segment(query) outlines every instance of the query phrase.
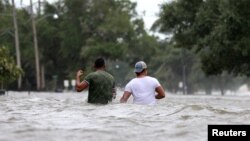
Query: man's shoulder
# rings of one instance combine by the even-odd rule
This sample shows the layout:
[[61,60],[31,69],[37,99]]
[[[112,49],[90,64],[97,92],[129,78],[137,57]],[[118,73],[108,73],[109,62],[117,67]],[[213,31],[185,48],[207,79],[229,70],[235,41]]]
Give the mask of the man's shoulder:
[[154,77],[150,76],[147,76],[146,79],[150,80],[147,82],[155,83],[159,83],[158,79]]
[[96,75],[96,73],[95,72],[91,72],[85,76],[87,77],[85,78],[90,78]]
[[109,79],[107,80],[111,80],[114,81],[114,79],[113,74],[112,76],[109,72],[105,71],[103,71],[100,73],[104,76],[106,76],[104,77]]
[[129,85],[133,84],[138,83],[137,79],[138,81],[138,78],[133,78],[126,84]]
[[152,76],[147,76],[144,78],[149,79],[156,80],[156,78]]
[[105,71],[105,73],[111,77],[113,77],[113,75],[108,72]]

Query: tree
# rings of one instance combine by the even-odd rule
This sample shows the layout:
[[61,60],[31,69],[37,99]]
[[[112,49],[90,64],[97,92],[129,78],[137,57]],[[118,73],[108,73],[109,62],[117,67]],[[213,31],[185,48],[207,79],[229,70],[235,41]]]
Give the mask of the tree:
[[250,39],[249,17],[250,13],[248,9],[250,5],[249,0],[236,1],[234,0],[223,0],[219,1],[215,0],[208,0],[204,1],[200,0],[194,0],[188,1],[182,0],[178,0],[169,4],[167,3],[161,6],[161,10],[160,17],[154,25],[154,29],[158,29],[162,32],[169,32],[173,34],[172,41],[175,41],[178,46],[187,48],[193,48],[197,49],[197,53],[201,56],[202,68],[205,73],[211,75],[221,74],[225,71],[238,75],[250,75],[249,67],[250,67],[249,61],[250,51],[248,47]]
[[200,7],[203,2],[203,0],[188,0],[190,1],[182,0],[177,0],[170,3],[166,3],[162,5],[160,11],[159,15],[159,19],[153,24],[152,29],[153,30],[157,30],[163,33],[170,34],[174,35],[171,39],[173,43],[174,43],[176,47],[191,48],[196,44],[195,40],[196,41],[193,30],[193,26],[195,22],[196,14],[200,9]]
[[[197,79],[193,78],[192,82],[200,82],[201,78],[213,83],[216,82],[219,87],[206,85],[206,82],[202,81],[205,85],[205,89],[209,92],[211,87],[221,90],[222,94],[224,93],[224,88],[233,84],[236,75],[245,75],[249,76],[250,72],[249,56],[250,51],[248,45],[250,44],[249,19],[249,12],[248,8],[250,4],[248,0],[239,1],[231,0],[223,0],[219,1],[215,0],[208,0],[204,1],[200,0],[194,0],[188,1],[182,0],[178,0],[170,3],[166,3],[162,5],[158,20],[153,25],[152,29],[168,34],[173,34],[170,43],[174,45],[174,47],[181,48],[186,48],[194,52],[199,58],[197,63],[195,63],[195,68],[200,67],[206,74],[198,73]],[[196,85],[194,86],[202,87],[202,85]],[[214,77],[209,76],[214,74]],[[243,77],[242,82],[245,81]]]
[[223,1],[209,0],[205,1],[199,12],[197,13],[196,24],[194,24],[194,32],[197,36],[197,43],[199,44],[198,48],[200,49],[203,66],[203,70],[208,74],[221,74],[224,70],[230,73],[237,75],[245,75],[250,76],[250,65],[249,61],[250,57],[250,51],[249,47],[250,41],[250,31],[249,27],[250,19],[250,13],[248,9],[250,5],[249,0],[245,0],[239,1],[231,0]]
[[17,67],[15,63],[14,58],[11,57],[9,51],[6,47],[2,46],[1,48],[0,46],[0,83],[1,89],[2,89],[8,85],[6,84],[8,84],[13,81],[17,79],[18,79],[19,76],[22,75],[22,70],[18,67]]
[[[143,54],[139,58],[150,60],[150,56],[155,52],[157,42],[153,37],[148,36],[144,28],[143,20],[135,17],[136,16],[135,7],[136,5],[128,0],[119,1],[111,0],[92,1],[84,0],[66,0],[51,4],[46,4],[44,14],[39,16],[50,15],[55,13],[59,13],[59,19],[53,20],[50,16],[41,21],[37,24],[39,45],[41,54],[41,61],[47,63],[44,63],[45,70],[51,70],[45,72],[46,74],[47,80],[52,80],[54,75],[58,75],[58,80],[60,81],[64,79],[70,79],[74,78],[76,69],[83,68],[87,71],[91,70],[86,66],[91,66],[96,57],[101,56],[112,62],[121,61],[121,64],[128,65],[132,64],[136,58],[137,60],[136,54],[140,53]],[[147,56],[142,52],[145,47],[147,48]],[[128,51],[131,56],[127,56]],[[75,65],[71,65],[73,61]],[[52,69],[56,67],[58,69]]]
[[[185,94],[190,94],[194,92],[193,86],[194,84],[191,78],[196,75],[192,75],[192,69],[197,59],[195,55],[192,51],[181,49],[183,48],[179,48],[173,47],[175,46],[170,43],[166,42],[162,42],[160,47],[157,51],[157,56],[154,56],[152,63],[153,62],[154,62],[153,67],[155,71],[154,75],[158,77],[161,81],[164,81],[162,83],[168,90],[174,93],[181,91]],[[179,83],[181,82],[183,83],[183,87],[184,89],[179,88]]]

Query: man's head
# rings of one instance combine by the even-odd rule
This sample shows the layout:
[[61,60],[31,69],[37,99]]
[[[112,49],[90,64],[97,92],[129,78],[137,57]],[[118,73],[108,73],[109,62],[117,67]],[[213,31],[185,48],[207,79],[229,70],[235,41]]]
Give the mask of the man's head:
[[100,58],[96,59],[94,66],[96,69],[103,68],[105,67],[105,62],[103,58]]
[[135,66],[134,72],[137,74],[141,74],[143,72],[147,69],[147,66],[145,62],[141,61],[140,61],[136,63]]

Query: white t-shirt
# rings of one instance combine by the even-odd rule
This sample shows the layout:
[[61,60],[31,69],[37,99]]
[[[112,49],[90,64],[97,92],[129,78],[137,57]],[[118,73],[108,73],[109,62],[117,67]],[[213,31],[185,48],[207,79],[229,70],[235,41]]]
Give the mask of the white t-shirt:
[[155,91],[156,88],[160,86],[160,85],[159,81],[155,78],[148,76],[144,76],[146,77],[139,78],[135,78],[130,81],[125,87],[125,91],[132,93],[134,100],[133,98],[133,103],[138,104],[145,104],[152,105],[156,104]]

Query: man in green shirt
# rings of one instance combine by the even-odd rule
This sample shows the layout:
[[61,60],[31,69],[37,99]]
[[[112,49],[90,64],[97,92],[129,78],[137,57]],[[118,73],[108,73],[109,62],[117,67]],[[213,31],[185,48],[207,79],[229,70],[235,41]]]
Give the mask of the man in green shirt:
[[81,70],[78,71],[76,75],[76,88],[77,92],[80,92],[87,88],[89,88],[88,101],[88,103],[101,104],[107,104],[112,101],[112,99],[116,97],[115,83],[114,79],[112,75],[105,71],[105,62],[103,58],[97,58],[94,65],[95,71],[90,73],[85,77],[83,81],[80,80],[80,78],[83,74],[83,71]]

